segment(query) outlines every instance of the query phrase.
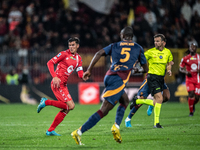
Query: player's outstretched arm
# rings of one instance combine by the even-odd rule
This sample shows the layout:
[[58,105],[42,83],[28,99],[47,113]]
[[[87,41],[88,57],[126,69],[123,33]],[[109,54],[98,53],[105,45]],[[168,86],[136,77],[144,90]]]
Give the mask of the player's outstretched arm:
[[172,65],[175,63],[172,61],[168,63],[167,66],[167,72],[170,77],[172,74],[172,70],[171,72]]
[[94,66],[98,61],[101,57],[101,56],[105,56],[105,52],[104,49],[102,49],[97,52],[96,53],[90,63],[89,68],[88,66],[86,73],[88,70],[91,74],[91,72]]

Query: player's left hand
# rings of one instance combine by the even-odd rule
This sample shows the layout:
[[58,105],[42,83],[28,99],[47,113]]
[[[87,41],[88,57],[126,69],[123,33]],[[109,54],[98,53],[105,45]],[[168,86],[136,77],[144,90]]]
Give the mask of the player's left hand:
[[90,71],[87,70],[87,71],[83,73],[83,77],[82,78],[84,81],[88,80],[91,75]]
[[55,87],[59,88],[60,87],[60,83],[61,81],[58,77],[54,77],[53,80],[53,85],[54,89]]
[[170,77],[172,74],[171,70],[168,70],[167,72]]

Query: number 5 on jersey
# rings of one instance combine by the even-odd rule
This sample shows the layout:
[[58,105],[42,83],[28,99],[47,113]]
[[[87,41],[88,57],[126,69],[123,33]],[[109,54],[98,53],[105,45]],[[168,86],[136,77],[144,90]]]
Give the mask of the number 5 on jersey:
[[131,51],[131,48],[122,48],[121,53],[121,55],[126,55],[125,58],[121,59],[120,58],[120,62],[122,62],[123,63],[128,61],[130,57],[130,55],[129,51]]

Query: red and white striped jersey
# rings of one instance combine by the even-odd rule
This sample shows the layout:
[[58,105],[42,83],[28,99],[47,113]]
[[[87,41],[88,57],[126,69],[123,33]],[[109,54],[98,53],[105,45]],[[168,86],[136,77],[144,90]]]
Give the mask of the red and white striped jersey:
[[196,53],[194,56],[191,56],[189,53],[187,56],[183,57],[181,61],[179,66],[183,68],[185,67],[187,71],[191,72],[191,77],[186,76],[186,82],[190,81],[188,82],[200,83],[200,80],[199,73],[197,73],[197,69],[198,71],[200,68],[200,55]]

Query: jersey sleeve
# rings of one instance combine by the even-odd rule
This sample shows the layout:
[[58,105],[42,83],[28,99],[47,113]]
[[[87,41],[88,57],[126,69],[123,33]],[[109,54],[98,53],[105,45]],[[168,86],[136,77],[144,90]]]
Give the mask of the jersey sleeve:
[[144,54],[144,50],[145,49],[141,48],[140,59],[139,58],[140,62],[141,66],[142,65],[147,63],[146,58]]
[[185,60],[186,59],[182,58],[180,64],[178,65],[182,68],[186,67],[185,66]]
[[61,52],[55,56],[50,60],[55,64],[59,63],[61,61],[66,58],[66,52]]
[[168,62],[171,62],[173,60],[173,56],[170,50],[170,54],[169,57]]
[[54,64],[56,64],[63,60],[65,58],[65,54],[62,52],[59,53],[59,54],[55,56],[47,62],[47,65],[50,73],[53,78],[57,76],[56,75],[54,68]]
[[110,55],[111,53],[113,44],[111,44],[103,48],[105,52],[106,55]]
[[148,50],[145,52],[144,53],[146,60],[149,60],[150,56],[150,51]]

